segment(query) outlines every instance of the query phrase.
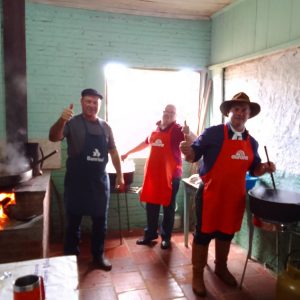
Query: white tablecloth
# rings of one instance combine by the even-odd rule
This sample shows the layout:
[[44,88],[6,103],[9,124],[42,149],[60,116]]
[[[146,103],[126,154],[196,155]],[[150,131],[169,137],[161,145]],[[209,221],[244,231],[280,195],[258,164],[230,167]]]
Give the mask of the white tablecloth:
[[0,280],[0,300],[13,300],[13,284],[16,278],[30,274],[41,275],[44,279],[46,296],[46,300],[54,300],[61,299],[72,300],[79,299],[78,284],[78,277],[77,260],[76,256],[61,256],[57,257],[31,260],[10,263],[0,264],[0,277],[5,272],[11,272],[11,276],[3,280]]

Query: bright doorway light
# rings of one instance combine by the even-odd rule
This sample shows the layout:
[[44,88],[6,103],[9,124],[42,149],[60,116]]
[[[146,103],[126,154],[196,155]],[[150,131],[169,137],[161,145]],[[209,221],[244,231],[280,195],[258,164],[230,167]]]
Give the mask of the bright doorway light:
[[[197,125],[197,117],[199,98],[200,73],[185,70],[181,71],[144,70],[127,68],[114,65],[112,66],[108,65],[105,70],[107,85],[107,115],[108,121],[113,130],[114,135],[118,149],[121,155],[146,139],[149,134],[156,128],[156,122],[161,119],[164,108],[167,104],[174,104],[177,108],[177,122],[181,124],[186,120],[191,130],[196,133]],[[145,151],[144,153],[137,153],[134,157],[146,157]]]

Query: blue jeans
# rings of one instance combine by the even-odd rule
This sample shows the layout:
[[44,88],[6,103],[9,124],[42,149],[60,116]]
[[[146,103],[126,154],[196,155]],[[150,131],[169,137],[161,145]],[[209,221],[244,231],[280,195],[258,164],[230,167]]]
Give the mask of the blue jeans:
[[[78,255],[80,252],[79,244],[80,240],[80,232],[81,234],[80,226],[83,216],[81,215],[66,214],[67,222],[65,239],[64,244],[64,253],[67,255]],[[92,257],[99,257],[103,255],[104,249],[104,243],[107,227],[106,216],[91,216],[92,222],[91,250]]]
[[[163,206],[163,219],[160,228],[160,234],[163,240],[170,240],[174,224],[175,211],[176,205],[176,196],[179,189],[180,183],[181,178],[173,178],[172,183],[172,190],[171,201],[169,206]],[[144,231],[144,238],[150,240],[158,238],[158,233],[157,233],[159,217],[160,209],[161,205],[148,203],[146,205],[147,222],[147,226]]]

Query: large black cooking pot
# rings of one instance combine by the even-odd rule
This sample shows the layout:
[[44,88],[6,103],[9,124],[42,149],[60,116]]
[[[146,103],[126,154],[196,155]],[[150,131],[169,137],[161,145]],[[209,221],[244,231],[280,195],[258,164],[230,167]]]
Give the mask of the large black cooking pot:
[[33,171],[36,165],[38,165],[51,156],[58,152],[59,151],[55,150],[43,157],[39,160],[33,163],[29,161],[25,163],[24,161],[23,164],[18,167],[18,171],[14,172],[3,172],[5,171],[0,172],[0,188],[10,188],[16,186],[16,185],[29,180],[34,176]]
[[[125,186],[128,187],[132,184],[134,177],[134,173],[133,171],[131,172],[127,172],[123,173],[124,178]],[[111,189],[113,189],[115,188],[116,174],[117,173],[107,173],[109,174],[110,184]]]
[[[121,166],[124,178],[125,186],[127,189],[133,183],[134,177],[135,166],[133,162],[134,161],[129,160],[127,161],[121,162]],[[116,172],[114,168],[110,162],[109,162],[106,169],[109,176],[111,190],[115,190]]]
[[255,215],[265,220],[276,222],[285,223],[290,223],[300,221],[300,194],[295,192],[290,191],[286,191],[277,189],[276,192],[274,189],[258,187],[248,191],[250,203],[250,211]]
[[21,171],[17,173],[19,174],[14,174],[0,173],[0,187],[3,188],[7,188],[15,186],[20,183],[24,182],[31,179],[32,178],[33,170],[28,165],[27,169],[26,167]]

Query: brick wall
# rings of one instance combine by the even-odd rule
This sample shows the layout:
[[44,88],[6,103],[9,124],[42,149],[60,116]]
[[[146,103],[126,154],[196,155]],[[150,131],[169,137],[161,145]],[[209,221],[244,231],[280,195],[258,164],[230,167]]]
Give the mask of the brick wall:
[[40,137],[47,134],[49,126],[57,117],[63,108],[71,102],[75,103],[75,111],[79,112],[79,91],[88,86],[94,86],[104,92],[104,79],[103,68],[106,63],[116,61],[134,67],[161,68],[176,68],[189,67],[197,69],[205,67],[208,63],[210,44],[210,21],[190,21],[121,15],[55,7],[51,6],[32,4],[26,4],[26,30],[28,87],[29,137]]
[[[86,87],[96,87],[105,94],[105,86],[103,68],[107,62],[118,62],[123,63],[131,67],[173,69],[187,67],[195,69],[201,69],[208,65],[210,48],[210,35],[211,25],[210,21],[193,21],[134,16],[96,12],[27,3],[26,10],[27,73],[28,89],[29,138],[47,138],[49,127],[59,116],[63,108],[74,102],[75,113],[80,112],[79,99],[80,91]],[[51,221],[51,235],[54,239],[62,237],[62,222],[60,218],[62,204],[64,169],[66,154],[66,143],[62,142],[62,168],[53,172],[52,177],[59,194],[52,196]],[[130,195],[129,204],[130,223],[132,227],[143,227],[145,223],[145,212],[139,202],[137,195]],[[116,211],[116,200],[113,195],[109,213],[109,229],[118,229],[118,223]],[[144,161],[136,162],[137,168],[134,185],[140,185],[142,181],[142,173]],[[178,195],[179,211],[182,212],[182,190]],[[124,208],[121,204],[123,225],[126,228],[126,217]],[[89,221],[84,221],[84,230],[89,228]],[[102,117],[105,112],[105,104],[101,110]],[[0,121],[4,117],[0,115]]]

